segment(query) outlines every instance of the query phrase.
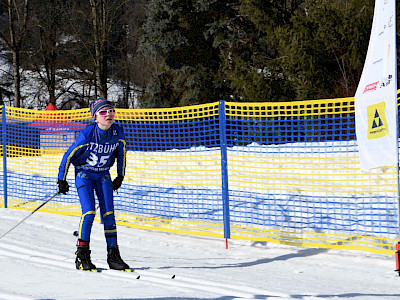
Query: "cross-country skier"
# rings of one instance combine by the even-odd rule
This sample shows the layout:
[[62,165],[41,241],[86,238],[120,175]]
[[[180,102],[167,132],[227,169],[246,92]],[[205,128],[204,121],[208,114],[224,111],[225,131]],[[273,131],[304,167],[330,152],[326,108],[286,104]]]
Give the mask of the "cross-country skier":
[[[69,185],[66,180],[69,167],[72,162],[75,168],[75,183],[79,197],[82,213],[79,225],[76,256],[76,268],[82,270],[97,271],[96,267],[91,261],[91,251],[89,245],[92,226],[96,213],[94,191],[96,192],[102,218],[107,246],[107,261],[110,269],[130,271],[129,267],[121,258],[117,241],[117,232],[114,212],[113,191],[119,189],[125,176],[126,158],[126,144],[124,132],[122,127],[114,123],[115,111],[114,105],[106,99],[98,98],[90,103],[90,110],[94,123],[84,128],[76,140],[69,148],[64,155],[59,168],[58,181],[58,192],[65,194],[69,191]],[[113,165],[117,158],[117,171],[118,175],[112,182],[109,171]]]

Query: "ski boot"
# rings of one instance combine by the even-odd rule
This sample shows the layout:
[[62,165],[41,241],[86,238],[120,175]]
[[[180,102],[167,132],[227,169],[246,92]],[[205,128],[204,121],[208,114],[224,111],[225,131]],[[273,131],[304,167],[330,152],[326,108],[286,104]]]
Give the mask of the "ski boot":
[[107,262],[108,264],[110,269],[119,270],[127,272],[131,272],[132,271],[128,265],[123,261],[120,255],[119,249],[118,245],[115,245],[111,247],[107,247]]
[[77,247],[77,251],[75,252],[76,256],[75,265],[76,263],[76,269],[81,270],[94,272],[98,272],[96,266],[91,262],[90,253],[91,255],[91,250],[89,249],[89,245],[80,245],[78,246]]

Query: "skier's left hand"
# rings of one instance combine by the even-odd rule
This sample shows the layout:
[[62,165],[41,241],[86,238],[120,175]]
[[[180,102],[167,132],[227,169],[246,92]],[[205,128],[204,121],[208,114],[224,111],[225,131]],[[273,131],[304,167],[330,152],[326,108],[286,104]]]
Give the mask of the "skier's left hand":
[[113,180],[112,184],[113,188],[114,191],[119,189],[121,187],[124,177],[120,175],[119,175]]

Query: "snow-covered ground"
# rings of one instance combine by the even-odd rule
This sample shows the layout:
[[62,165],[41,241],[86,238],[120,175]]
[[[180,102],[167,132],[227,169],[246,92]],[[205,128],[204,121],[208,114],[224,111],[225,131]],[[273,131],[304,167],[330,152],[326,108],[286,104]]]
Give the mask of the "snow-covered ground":
[[[171,300],[186,299],[216,299],[220,300],[247,299],[400,299],[400,278],[395,271],[395,256],[372,254],[363,252],[291,247],[273,244],[230,240],[229,249],[225,249],[225,240],[205,237],[179,235],[168,233],[140,230],[122,226],[118,227],[121,255],[136,272],[130,273],[106,270],[99,273],[76,271],[74,264],[74,254],[76,237],[72,236],[79,222],[78,217],[49,214],[38,211],[14,230],[0,240],[0,299],[167,299]],[[93,262],[100,268],[106,268],[106,247],[101,224],[94,223],[91,244]],[[0,236],[30,213],[26,211],[0,208]]]

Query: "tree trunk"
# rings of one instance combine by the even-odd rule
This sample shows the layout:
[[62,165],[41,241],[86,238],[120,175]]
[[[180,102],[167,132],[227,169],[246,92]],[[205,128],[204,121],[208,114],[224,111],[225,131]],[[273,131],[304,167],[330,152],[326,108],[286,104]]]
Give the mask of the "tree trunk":
[[91,7],[92,11],[92,25],[94,44],[95,55],[94,56],[95,73],[97,84],[98,89],[101,97],[107,98],[107,52],[108,32],[107,9],[107,0],[90,0]]
[[8,0],[8,8],[10,39],[9,41],[6,41],[12,52],[13,66],[14,90],[14,107],[21,107],[21,92],[20,87],[21,83],[20,66],[20,61],[22,46],[22,42],[25,36],[27,30],[28,12],[28,5],[29,1],[25,0],[23,3],[23,7],[18,7],[16,1]]
[[20,68],[20,50],[18,49],[13,49],[12,53],[13,55],[13,68],[14,88],[14,107],[21,107],[21,96],[20,85],[21,81]]

